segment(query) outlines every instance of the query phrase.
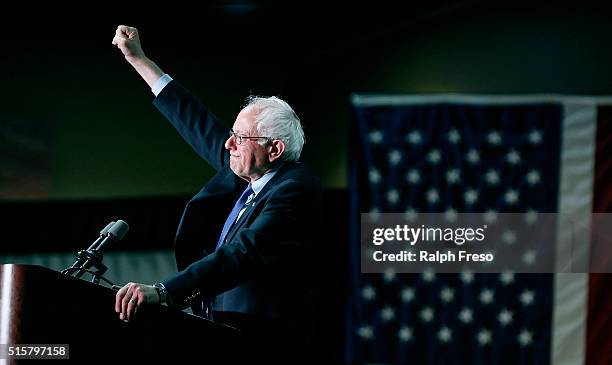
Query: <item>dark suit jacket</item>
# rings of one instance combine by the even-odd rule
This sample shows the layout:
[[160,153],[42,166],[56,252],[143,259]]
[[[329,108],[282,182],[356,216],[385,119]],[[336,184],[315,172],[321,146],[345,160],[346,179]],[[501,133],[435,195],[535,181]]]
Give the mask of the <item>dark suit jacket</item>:
[[312,313],[311,302],[313,293],[311,273],[318,268],[314,262],[314,243],[319,231],[318,218],[320,214],[320,189],[318,180],[300,163],[285,163],[257,196],[227,235],[225,243],[218,251],[214,250],[224,223],[235,202],[248,184],[229,169],[229,152],[223,147],[228,135],[228,129],[197,100],[191,93],[173,80],[158,95],[153,103],[174,126],[185,140],[197,153],[217,170],[216,175],[190,200],[185,209],[176,234],[175,253],[179,272],[173,278],[163,281],[175,306],[185,308],[207,297],[215,297],[215,310],[246,313],[293,321],[308,318]]

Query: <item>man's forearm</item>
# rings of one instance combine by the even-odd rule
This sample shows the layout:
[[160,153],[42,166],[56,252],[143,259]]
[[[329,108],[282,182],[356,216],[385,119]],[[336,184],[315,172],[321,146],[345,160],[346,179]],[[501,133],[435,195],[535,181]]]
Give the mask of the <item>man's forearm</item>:
[[156,64],[147,57],[145,57],[135,60],[128,60],[129,62],[150,87],[152,89],[155,83],[164,73]]

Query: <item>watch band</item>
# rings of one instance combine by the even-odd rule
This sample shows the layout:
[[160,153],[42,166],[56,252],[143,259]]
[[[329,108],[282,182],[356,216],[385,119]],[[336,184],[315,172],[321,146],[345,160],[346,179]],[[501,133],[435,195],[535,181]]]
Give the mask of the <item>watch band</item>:
[[160,302],[160,304],[164,304],[164,303],[168,304],[168,299],[169,299],[167,290],[165,286],[161,283],[157,283],[153,285],[157,292],[159,296]]

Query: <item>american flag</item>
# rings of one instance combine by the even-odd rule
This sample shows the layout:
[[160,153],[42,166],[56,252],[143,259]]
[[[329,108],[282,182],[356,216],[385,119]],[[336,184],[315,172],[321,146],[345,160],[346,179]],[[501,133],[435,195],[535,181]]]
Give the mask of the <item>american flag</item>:
[[[537,220],[537,213],[606,211],[610,205],[609,190],[593,179],[594,174],[609,178],[605,163],[596,163],[596,139],[609,145],[608,137],[601,137],[609,128],[612,100],[608,98],[553,96],[371,96],[355,95],[352,100],[355,123],[352,135],[352,162],[350,179],[352,223],[352,290],[348,305],[346,359],[348,363],[419,364],[489,364],[608,363],[612,346],[609,333],[600,326],[612,318],[610,303],[610,294],[595,294],[595,285],[610,285],[609,275],[590,282],[586,274],[519,274],[508,271],[492,274],[469,273],[441,274],[429,271],[418,274],[397,274],[391,271],[380,274],[360,274],[359,213],[483,213],[491,220],[499,213],[524,213],[526,220]],[[608,202],[601,202],[594,194],[602,196],[607,192]],[[587,307],[598,308],[598,313],[587,313]],[[519,239],[510,232],[503,239]],[[596,299],[586,306],[589,294]]]

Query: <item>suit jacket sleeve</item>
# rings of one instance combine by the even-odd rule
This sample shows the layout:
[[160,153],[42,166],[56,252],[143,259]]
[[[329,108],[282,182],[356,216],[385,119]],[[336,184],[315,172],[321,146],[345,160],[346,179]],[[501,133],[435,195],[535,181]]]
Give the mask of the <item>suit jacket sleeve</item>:
[[203,104],[177,81],[173,80],[159,93],[153,103],[177,130],[182,137],[195,151],[201,157],[218,170],[226,164],[229,158],[229,153],[224,149],[224,144],[227,139],[229,129],[224,126],[221,121],[205,108]]
[[291,275],[292,270],[297,270],[312,250],[310,236],[314,231],[304,223],[312,220],[311,211],[316,194],[315,190],[295,180],[286,180],[274,188],[260,213],[251,215],[254,220],[245,223],[232,240],[213,253],[193,263],[184,270],[164,282],[175,304],[180,307],[187,307],[192,300],[201,296],[214,296],[231,289],[251,279],[266,275]]

